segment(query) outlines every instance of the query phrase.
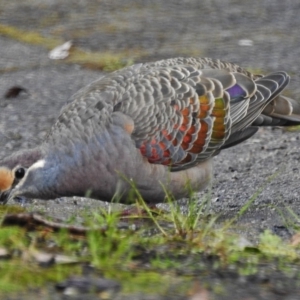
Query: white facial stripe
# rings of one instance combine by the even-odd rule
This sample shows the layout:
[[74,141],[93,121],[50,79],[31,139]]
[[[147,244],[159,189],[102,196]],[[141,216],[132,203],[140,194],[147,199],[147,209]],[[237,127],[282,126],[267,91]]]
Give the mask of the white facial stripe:
[[29,171],[35,169],[36,169],[44,167],[45,163],[45,160],[43,159],[41,160],[40,160],[33,164],[28,170]]
[[17,185],[16,188],[18,188],[22,187],[23,184],[26,180],[30,171],[35,170],[41,168],[43,168],[46,162],[43,158],[42,160],[40,160],[35,163],[28,168],[25,174],[25,175]]

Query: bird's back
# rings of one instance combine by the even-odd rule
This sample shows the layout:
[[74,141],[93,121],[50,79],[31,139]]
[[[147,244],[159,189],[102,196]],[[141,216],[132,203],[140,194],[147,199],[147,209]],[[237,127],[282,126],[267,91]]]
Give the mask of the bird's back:
[[[160,164],[170,167],[173,171],[189,168],[215,155],[222,149],[238,143],[253,135],[257,129],[250,125],[273,124],[280,123],[280,115],[274,118],[271,113],[263,115],[262,111],[273,101],[289,82],[289,76],[284,72],[276,72],[263,77],[259,75],[254,75],[237,65],[207,58],[178,58],[143,64],[138,64],[110,74],[93,83],[80,91],[71,98],[70,102],[64,109],[50,133],[49,138],[60,140],[62,136],[73,136],[79,139],[89,139],[95,131],[99,132],[110,125],[112,120],[116,121],[122,113],[127,130],[136,146],[149,163]],[[118,118],[113,117],[118,111]]]

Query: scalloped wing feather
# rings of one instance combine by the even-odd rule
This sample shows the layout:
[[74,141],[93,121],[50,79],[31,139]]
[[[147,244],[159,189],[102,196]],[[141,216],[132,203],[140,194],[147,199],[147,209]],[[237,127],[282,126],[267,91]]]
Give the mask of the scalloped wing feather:
[[[248,137],[253,130],[242,133],[244,129],[256,122],[260,124],[270,124],[270,117],[282,116],[282,104],[286,110],[292,101],[280,98],[279,94],[289,82],[289,76],[284,72],[277,72],[266,76],[254,75],[243,69],[237,65],[207,58],[178,58],[143,64],[138,64],[110,74],[80,91],[72,97],[60,116],[48,137],[55,144],[56,137],[68,132],[68,128],[74,128],[73,132],[78,132],[78,139],[86,139],[93,136],[93,131],[109,126],[113,119],[113,115],[118,112],[123,113],[128,119],[124,124],[141,154],[151,163],[169,166],[173,170],[179,170],[186,169],[213,156],[228,144],[236,144]],[[299,116],[295,116],[288,110],[289,118],[299,122]],[[92,127],[96,118],[97,128]],[[262,111],[267,117],[261,117]],[[298,103],[292,105],[297,107]]]

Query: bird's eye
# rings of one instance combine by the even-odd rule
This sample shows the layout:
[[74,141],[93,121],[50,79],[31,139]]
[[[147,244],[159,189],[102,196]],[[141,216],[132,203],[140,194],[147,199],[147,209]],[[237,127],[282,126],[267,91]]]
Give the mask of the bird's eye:
[[15,178],[18,179],[22,179],[24,177],[25,173],[25,168],[21,167],[20,167],[16,169],[15,172]]

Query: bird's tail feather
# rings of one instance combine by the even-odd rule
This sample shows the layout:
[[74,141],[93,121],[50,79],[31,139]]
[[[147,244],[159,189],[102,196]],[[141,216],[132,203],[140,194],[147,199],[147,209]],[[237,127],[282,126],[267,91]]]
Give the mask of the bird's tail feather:
[[273,99],[265,108],[262,113],[264,115],[270,116],[273,118],[279,119],[280,121],[281,122],[277,125],[284,126],[299,125],[300,123],[300,102],[282,95],[279,95]]

